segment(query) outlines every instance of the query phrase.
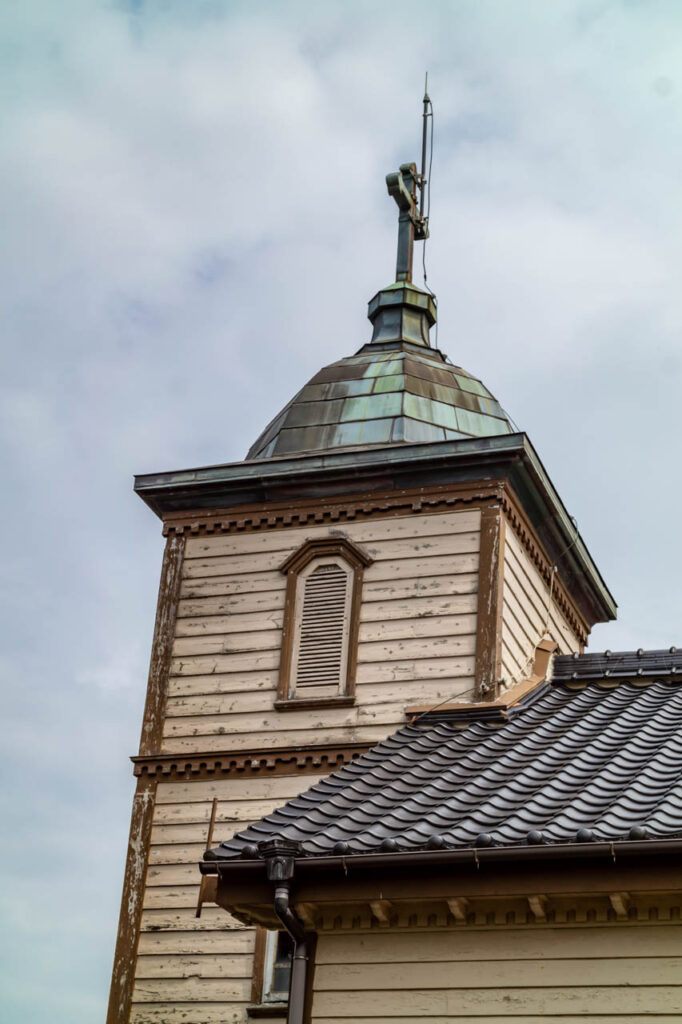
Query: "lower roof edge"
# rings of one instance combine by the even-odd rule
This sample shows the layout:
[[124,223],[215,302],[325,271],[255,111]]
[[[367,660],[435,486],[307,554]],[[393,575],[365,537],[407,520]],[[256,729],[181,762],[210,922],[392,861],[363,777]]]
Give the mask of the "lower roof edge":
[[[620,840],[573,843],[480,847],[475,846],[443,850],[402,851],[391,853],[375,853],[296,857],[294,877],[301,874],[334,874],[351,880],[353,869],[380,869],[395,870],[469,864],[478,868],[484,864],[499,865],[527,862],[568,861],[610,861],[615,865],[619,859],[649,859],[682,854],[682,836],[669,839]],[[252,878],[266,871],[265,859],[246,859],[235,857],[222,860],[204,860],[199,865],[202,875],[217,874],[233,881],[239,875]]]

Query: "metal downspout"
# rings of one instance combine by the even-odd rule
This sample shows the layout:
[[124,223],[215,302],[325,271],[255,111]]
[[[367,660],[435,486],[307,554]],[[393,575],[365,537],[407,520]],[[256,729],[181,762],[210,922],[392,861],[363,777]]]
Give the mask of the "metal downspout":
[[275,912],[294,943],[290,984],[287,1024],[303,1024],[304,1020],[309,954],[307,937],[302,923],[290,907],[290,884],[287,880],[275,888],[274,906]]
[[295,858],[301,851],[301,844],[280,838],[275,838],[258,844],[258,853],[265,859],[268,879],[275,882],[274,905],[275,913],[294,943],[290,984],[287,1024],[304,1024],[307,988],[309,956],[309,943],[303,924],[295,913],[291,906],[291,882],[294,876]]

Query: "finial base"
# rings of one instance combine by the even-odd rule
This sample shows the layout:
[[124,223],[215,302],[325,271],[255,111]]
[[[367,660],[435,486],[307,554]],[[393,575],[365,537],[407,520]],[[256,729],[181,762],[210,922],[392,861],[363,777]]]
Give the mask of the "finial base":
[[373,335],[370,343],[383,343],[399,341],[430,347],[429,330],[435,324],[437,315],[436,305],[433,296],[409,283],[399,281],[379,291],[370,301],[368,307],[368,317],[373,325]]

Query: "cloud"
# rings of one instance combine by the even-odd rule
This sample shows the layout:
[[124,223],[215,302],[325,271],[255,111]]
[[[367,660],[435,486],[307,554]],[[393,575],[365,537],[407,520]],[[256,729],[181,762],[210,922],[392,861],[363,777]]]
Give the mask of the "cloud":
[[[437,119],[428,279],[440,297],[439,343],[454,360],[483,377],[536,445],[621,605],[621,622],[595,631],[595,642],[611,647],[665,646],[679,639],[680,608],[676,478],[682,314],[677,276],[682,254],[679,152],[682,132],[681,13],[678,3],[435,1],[420,9],[398,2],[99,3],[71,0],[55,5],[28,1],[3,12],[0,84],[3,95],[0,212],[4,226],[0,286],[5,341],[1,389],[5,537],[9,539],[0,584],[6,642],[1,671],[6,716],[12,723],[2,740],[12,813],[3,853],[14,928],[5,983],[9,1019],[42,1020],[47,1002],[55,1024],[101,1018],[113,949],[131,790],[126,757],[137,744],[161,553],[158,523],[130,492],[132,473],[239,459],[272,416],[320,366],[357,349],[369,336],[365,302],[394,275],[395,214],[382,181],[387,170],[418,155],[423,71],[428,66]],[[24,865],[34,849],[52,866],[49,894]],[[34,985],[37,964],[46,990]]]

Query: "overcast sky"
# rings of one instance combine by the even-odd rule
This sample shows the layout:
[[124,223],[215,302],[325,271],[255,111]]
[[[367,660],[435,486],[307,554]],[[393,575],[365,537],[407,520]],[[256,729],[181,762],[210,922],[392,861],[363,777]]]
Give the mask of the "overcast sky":
[[4,545],[2,563],[2,852],[4,877],[0,950],[3,1021],[87,1024],[104,1019],[133,790],[129,761],[138,741],[162,549],[159,522],[132,492],[132,474],[238,460],[271,417],[322,365],[355,351],[370,335],[365,302],[393,277],[396,219],[383,176],[418,154],[423,73],[427,66],[436,115],[429,281],[440,298],[440,348],[488,385],[536,447],[620,606],[618,623],[595,629],[591,649],[682,645],[679,442],[682,374],[682,6],[678,0],[549,0],[226,2],[15,0],[0,15],[2,269],[0,275],[3,347],[0,420]]

